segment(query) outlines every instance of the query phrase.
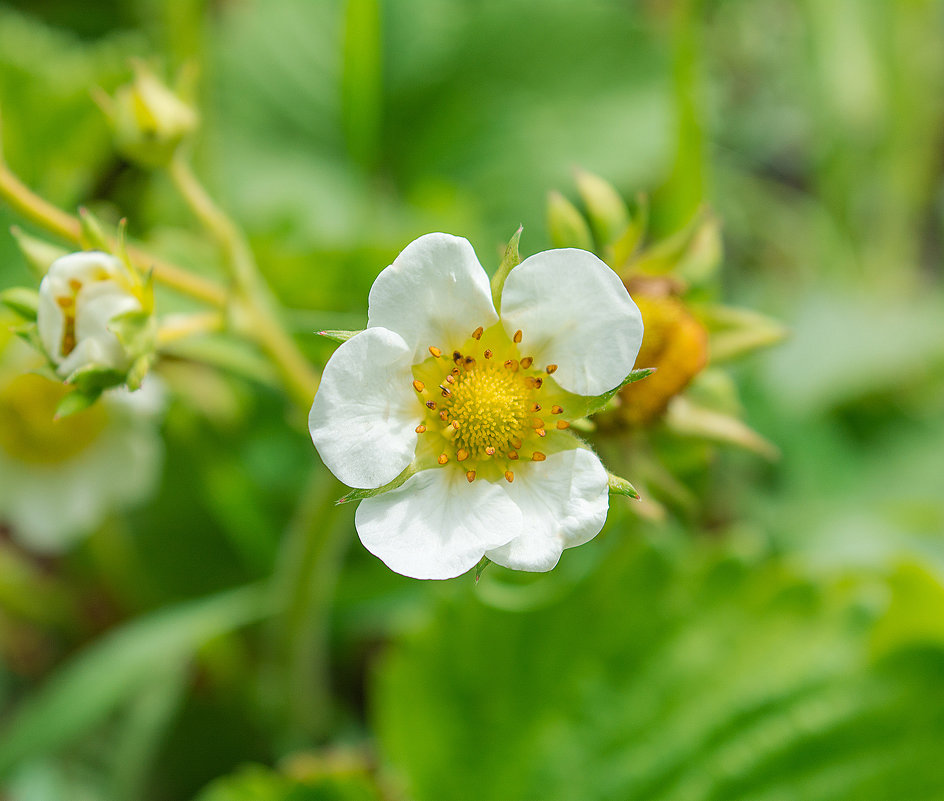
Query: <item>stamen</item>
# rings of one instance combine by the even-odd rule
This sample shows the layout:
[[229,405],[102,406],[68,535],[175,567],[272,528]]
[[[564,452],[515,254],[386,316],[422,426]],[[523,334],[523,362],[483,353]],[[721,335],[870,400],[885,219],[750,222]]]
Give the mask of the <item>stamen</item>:
[[508,452],[508,458],[512,460],[518,460],[519,456],[517,452],[518,451],[513,450]]
[[461,361],[463,357],[461,353],[457,350],[455,350],[452,355],[453,361],[457,363]]
[[513,337],[513,341],[516,343],[520,343],[522,340],[522,338],[523,333],[521,329],[517,330]]
[[425,403],[425,404],[428,408],[432,410],[436,409],[436,405],[435,401],[430,400]]
[[485,448],[485,453],[490,456],[492,456],[496,453],[496,449],[491,446],[489,446]]
[[478,326],[472,334],[472,337],[477,340],[480,340],[483,334],[484,330],[482,326]]
[[439,414],[440,419],[444,422],[447,421],[449,415],[448,410],[442,410]]
[[475,480],[476,475],[476,471],[475,470],[471,470],[466,473],[466,477],[468,482],[471,483]]
[[531,420],[531,426],[536,429],[544,427],[544,421],[541,419],[536,417]]
[[467,450],[463,449],[459,449],[457,452],[457,461],[463,461],[468,458],[469,454]]
[[511,471],[505,471],[504,476],[506,480],[508,483],[512,483],[514,480],[514,473]]
[[504,367],[511,370],[512,372],[516,372],[519,368],[519,364],[518,360],[513,359],[509,359],[504,363]]
[[[455,377],[456,376],[451,373],[446,376],[445,381],[450,384],[454,384],[455,382]],[[458,370],[455,371],[458,372]]]
[[429,346],[428,350],[434,358],[438,358],[442,355],[442,351],[438,348],[434,346]]
[[460,427],[460,425],[458,421],[457,420],[453,420],[450,424],[450,426],[454,429],[452,430],[458,431]]
[[414,388],[418,392],[423,392],[425,388],[424,383],[418,380],[414,380],[412,383]]
[[525,378],[525,385],[532,389],[537,389],[541,387],[543,383],[543,379],[530,376]]
[[486,359],[490,359],[493,355],[493,351],[487,348],[484,352],[484,356]]
[[458,367],[454,367],[450,374],[450,375],[454,377],[459,375],[460,372]]
[[554,405],[551,410],[552,415],[553,414],[560,414],[564,411],[562,407],[558,405]]
[[523,369],[529,368],[533,362],[533,357],[528,356],[521,359],[520,364]]
[[420,424],[415,428],[415,432],[419,434],[420,434],[424,433],[427,429],[425,425],[424,424]]
[[537,428],[536,430],[535,428],[535,433],[540,437],[545,437],[546,435],[546,430],[543,428]]
[[438,457],[438,460],[437,460],[440,465],[444,465],[448,462],[448,458],[447,454],[443,453]]
[[521,438],[516,438],[512,439],[512,441],[513,446],[514,444],[515,449],[520,449],[522,446],[523,442]]
[[537,403],[533,403],[531,407],[531,411],[536,412],[541,410],[543,408]]
[[532,461],[536,461],[538,462],[546,460],[546,456],[543,452],[535,451],[532,455]]
[[556,424],[557,429],[562,430],[569,428],[570,424],[567,420],[558,420]]
[[442,397],[447,398],[451,396],[451,392],[447,387],[440,385],[439,387],[442,391],[441,393]]
[[558,365],[556,364],[548,364],[545,369],[546,369],[547,374],[552,374],[558,369]]

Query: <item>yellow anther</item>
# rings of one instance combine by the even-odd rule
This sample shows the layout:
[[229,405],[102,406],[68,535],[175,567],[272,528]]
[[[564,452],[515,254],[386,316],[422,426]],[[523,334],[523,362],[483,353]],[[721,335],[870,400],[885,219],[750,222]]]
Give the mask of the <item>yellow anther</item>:
[[440,420],[444,422],[448,420],[449,415],[447,410],[441,410],[439,413]]
[[447,375],[445,379],[447,383],[452,384],[455,382],[455,377],[456,376],[451,373]]
[[514,474],[513,472],[509,470],[510,471],[505,471],[504,476],[506,480],[508,483],[512,483],[514,480]]
[[469,454],[467,450],[460,448],[457,452],[457,461],[463,461],[468,458]]
[[538,429],[544,427],[544,422],[542,419],[534,417],[531,422],[531,427]]
[[425,403],[425,404],[428,408],[432,410],[436,409],[436,405],[435,401],[430,400]]
[[563,409],[562,407],[558,405],[553,405],[551,411],[552,414],[562,414],[564,410]]
[[442,397],[446,398],[450,397],[451,393],[449,389],[447,387],[440,385],[441,393]]
[[454,429],[452,430],[458,431],[460,427],[460,425],[458,421],[457,420],[453,420],[450,424],[450,426]]
[[548,364],[545,369],[546,369],[547,374],[552,374],[558,369],[558,365],[556,364]]
[[535,428],[535,433],[540,437],[545,437],[546,435],[546,430],[543,428],[537,428],[536,430]]
[[423,392],[425,388],[424,383],[418,380],[414,380],[412,383],[414,388],[418,392]]
[[447,454],[443,453],[438,457],[438,460],[437,460],[440,465],[444,465],[448,462],[448,458]]
[[489,359],[493,356],[493,351],[487,348],[484,352],[484,358]]
[[478,326],[472,334],[472,337],[477,340],[480,340],[483,334],[484,330],[482,326]]
[[520,449],[521,448],[523,443],[522,439],[516,437],[512,439],[512,443],[516,449]]
[[519,456],[517,452],[518,451],[513,450],[509,451],[507,455],[510,460],[518,460]]
[[513,341],[516,343],[520,343],[522,340],[523,333],[521,329],[517,330],[513,337]]
[[514,372],[519,369],[519,361],[514,359],[510,359],[504,362],[504,367]]
[[419,434],[420,434],[424,433],[427,429],[427,428],[424,424],[420,424],[415,428],[415,432]]
[[485,453],[490,456],[492,456],[496,453],[496,449],[491,446],[489,446],[485,448]]
[[570,424],[567,420],[558,420],[556,424],[557,429],[562,430],[569,428]]
[[434,358],[438,358],[442,355],[442,351],[438,348],[434,346],[429,346],[428,350]]
[[520,364],[521,368],[526,369],[532,365],[533,361],[533,357],[528,356],[521,359]]
[[531,407],[531,411],[536,412],[541,410],[543,408],[537,403],[533,403]]
[[546,456],[543,452],[535,451],[532,455],[532,461],[540,462],[546,460]]
[[466,473],[466,477],[468,482],[471,483],[475,480],[476,475],[476,471],[475,470],[471,470]]

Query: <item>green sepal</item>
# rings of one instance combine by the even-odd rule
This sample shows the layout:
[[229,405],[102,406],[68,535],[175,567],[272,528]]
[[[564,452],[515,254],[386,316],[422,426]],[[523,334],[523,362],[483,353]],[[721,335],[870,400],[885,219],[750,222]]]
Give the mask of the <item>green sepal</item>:
[[133,310],[112,317],[107,326],[108,330],[113,333],[127,352],[132,355],[143,354],[153,350],[156,337],[156,322],[154,316],[147,311],[139,310]]
[[361,500],[383,494],[399,487],[418,471],[415,463],[411,463],[403,472],[390,482],[378,488],[366,489],[354,489],[335,501],[335,505],[341,505],[347,503]]
[[519,242],[524,227],[519,225],[506,246],[502,260],[496,272],[491,280],[491,296],[496,309],[500,314],[501,308],[501,297],[504,284],[512,269],[520,263]]
[[722,256],[721,236],[718,221],[708,210],[703,208],[698,211],[690,223],[680,230],[646,249],[632,262],[632,272],[653,275],[664,275],[670,273],[690,284],[698,284],[704,282],[714,274],[721,262]]
[[608,484],[610,494],[624,496],[639,500],[640,496],[638,492],[629,481],[615,474],[607,472]]
[[484,555],[475,568],[474,583],[477,584],[479,583],[481,576],[484,571],[492,561]]
[[40,353],[47,355],[45,349],[38,332],[38,328],[35,322],[31,322],[18,326],[13,326],[10,330],[18,337]]
[[17,244],[27,263],[32,270],[40,279],[45,276],[52,264],[58,259],[68,255],[68,251],[45,241],[27,234],[17,226],[12,226],[10,230]]
[[342,343],[345,342],[357,334],[363,332],[360,330],[322,330],[315,332],[316,335]]
[[644,193],[640,193],[636,199],[636,207],[635,212],[627,226],[613,244],[612,249],[612,263],[617,272],[621,272],[625,265],[632,260],[644,239],[648,226],[650,210],[648,196]]
[[152,352],[139,357],[132,365],[127,374],[125,382],[130,390],[134,391],[140,388],[144,378],[149,371],[155,359],[155,354]]
[[100,222],[94,214],[85,207],[79,207],[79,213],[81,228],[81,243],[84,250],[94,250],[109,253],[111,249]]
[[86,391],[78,389],[66,394],[59,403],[55,412],[54,419],[58,420],[78,413],[88,408],[98,400],[102,393],[102,390],[94,390]]
[[576,173],[577,189],[586,207],[589,224],[601,249],[611,245],[623,234],[630,222],[630,214],[625,202],[615,188],[608,182],[598,176],[579,169]]
[[76,370],[65,379],[66,383],[76,386],[79,392],[91,394],[95,393],[99,394],[106,389],[124,384],[127,376],[127,370],[119,370],[107,367],[89,365]]
[[611,390],[598,396],[587,397],[582,399],[585,405],[581,412],[580,417],[586,417],[597,413],[606,409],[612,400],[622,388],[645,378],[655,372],[657,368],[647,368],[635,369],[617,386]]
[[778,321],[768,316],[750,309],[713,305],[694,308],[696,314],[709,330],[712,362],[717,363],[737,358],[758,349],[774,345],[782,341],[789,333],[788,329]]
[[577,207],[559,192],[555,190],[548,193],[547,212],[547,224],[552,244],[557,248],[576,248],[593,251],[593,239],[588,223]]
[[25,287],[14,287],[0,292],[0,302],[23,319],[34,323],[37,317],[39,296],[36,290]]

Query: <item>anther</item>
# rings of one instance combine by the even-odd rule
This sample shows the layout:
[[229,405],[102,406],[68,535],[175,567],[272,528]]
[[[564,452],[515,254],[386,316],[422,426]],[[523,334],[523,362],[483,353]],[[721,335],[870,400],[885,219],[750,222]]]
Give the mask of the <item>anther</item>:
[[448,458],[447,454],[443,453],[438,457],[438,460],[437,460],[440,465],[444,465],[448,462]]
[[440,411],[439,415],[440,419],[444,422],[447,420],[449,415],[448,410],[445,410],[445,409]]
[[451,373],[446,376],[445,381],[450,384],[453,384],[455,381],[455,376]]
[[480,340],[483,334],[484,330],[482,326],[478,326],[472,334],[472,337],[477,340]]
[[423,392],[425,388],[424,383],[418,380],[414,380],[412,383],[414,388],[418,392]]
[[510,460],[518,460],[519,456],[517,452],[518,451],[513,450],[509,451],[507,455]]
[[552,415],[553,414],[560,414],[564,411],[562,407],[558,405],[554,405],[551,410]]
[[558,420],[556,424],[557,429],[562,430],[569,428],[570,424],[567,420]]
[[467,450],[463,449],[459,449],[457,452],[457,461],[463,461],[468,458],[469,454]]
[[552,374],[558,369],[558,365],[556,364],[548,364],[545,369],[546,369],[547,374]]
[[512,483],[514,480],[514,473],[511,471],[505,471],[504,476],[506,480],[508,483]]
[[485,448],[485,453],[490,456],[492,456],[496,453],[496,449],[491,446],[489,446]]
[[531,407],[531,411],[536,412],[541,410],[543,408],[537,403],[533,403]]
[[540,437],[545,437],[546,435],[546,430],[543,428],[537,428],[536,430],[535,428],[535,433]]
[[462,360],[462,354],[458,351],[457,350],[453,352],[452,357],[454,362],[458,362]]
[[425,405],[430,409],[432,410],[436,409],[436,405],[435,401],[429,400],[431,401],[427,401]]
[[419,434],[420,434],[424,433],[427,429],[425,425],[424,424],[420,424],[415,428],[415,432]]
[[487,348],[484,352],[484,356],[486,359],[490,359],[493,355],[493,351]]
[[464,362],[464,366],[466,371],[470,371],[475,368],[476,360],[472,357],[466,357]]
[[516,449],[520,449],[521,448],[523,443],[522,439],[518,438],[513,438],[512,443]]
[[459,371],[458,367],[454,367],[450,374],[450,375],[454,377],[459,375]]
[[532,389],[537,389],[541,387],[543,383],[543,379],[530,376],[525,378],[525,385]]
[[516,372],[519,368],[519,364],[518,360],[513,359],[509,359],[504,363],[504,367],[512,371],[512,372]]
[[458,431],[460,427],[460,425],[458,421],[457,420],[453,420],[450,424],[450,426],[454,429],[452,430]]
[[439,387],[442,391],[441,393],[442,397],[446,398],[450,397],[452,393],[451,392],[447,387],[440,385]]
[[521,329],[517,330],[513,337],[513,341],[516,343],[520,343],[522,340],[522,338],[523,333]]
[[544,421],[538,417],[532,419],[531,424],[532,427],[538,429],[544,427]]
[[546,460],[546,456],[543,452],[535,451],[532,455],[532,461],[536,461],[538,462]]
[[471,470],[466,473],[466,477],[468,482],[471,483],[475,480],[476,475],[476,471],[472,470]]
[[528,356],[521,359],[520,364],[523,369],[529,368],[533,362],[533,357]]
[[442,351],[438,348],[434,346],[429,346],[428,350],[434,358],[438,358],[442,355]]

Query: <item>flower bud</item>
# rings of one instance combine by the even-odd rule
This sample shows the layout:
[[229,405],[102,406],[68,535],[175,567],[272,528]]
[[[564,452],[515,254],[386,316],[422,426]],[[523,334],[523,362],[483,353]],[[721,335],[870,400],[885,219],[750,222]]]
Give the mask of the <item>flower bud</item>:
[[100,94],[97,99],[110,121],[115,134],[116,146],[128,158],[147,167],[160,167],[169,162],[180,143],[197,128],[198,120],[196,111],[163,83],[145,66],[136,63],[134,80],[118,89],[113,98]]
[[119,259],[109,254],[94,251],[73,253],[56,260],[40,284],[37,323],[39,336],[47,355],[61,377],[69,381],[77,372],[111,374],[107,385],[121,384],[133,363],[153,349],[154,324],[149,293],[137,276]]

